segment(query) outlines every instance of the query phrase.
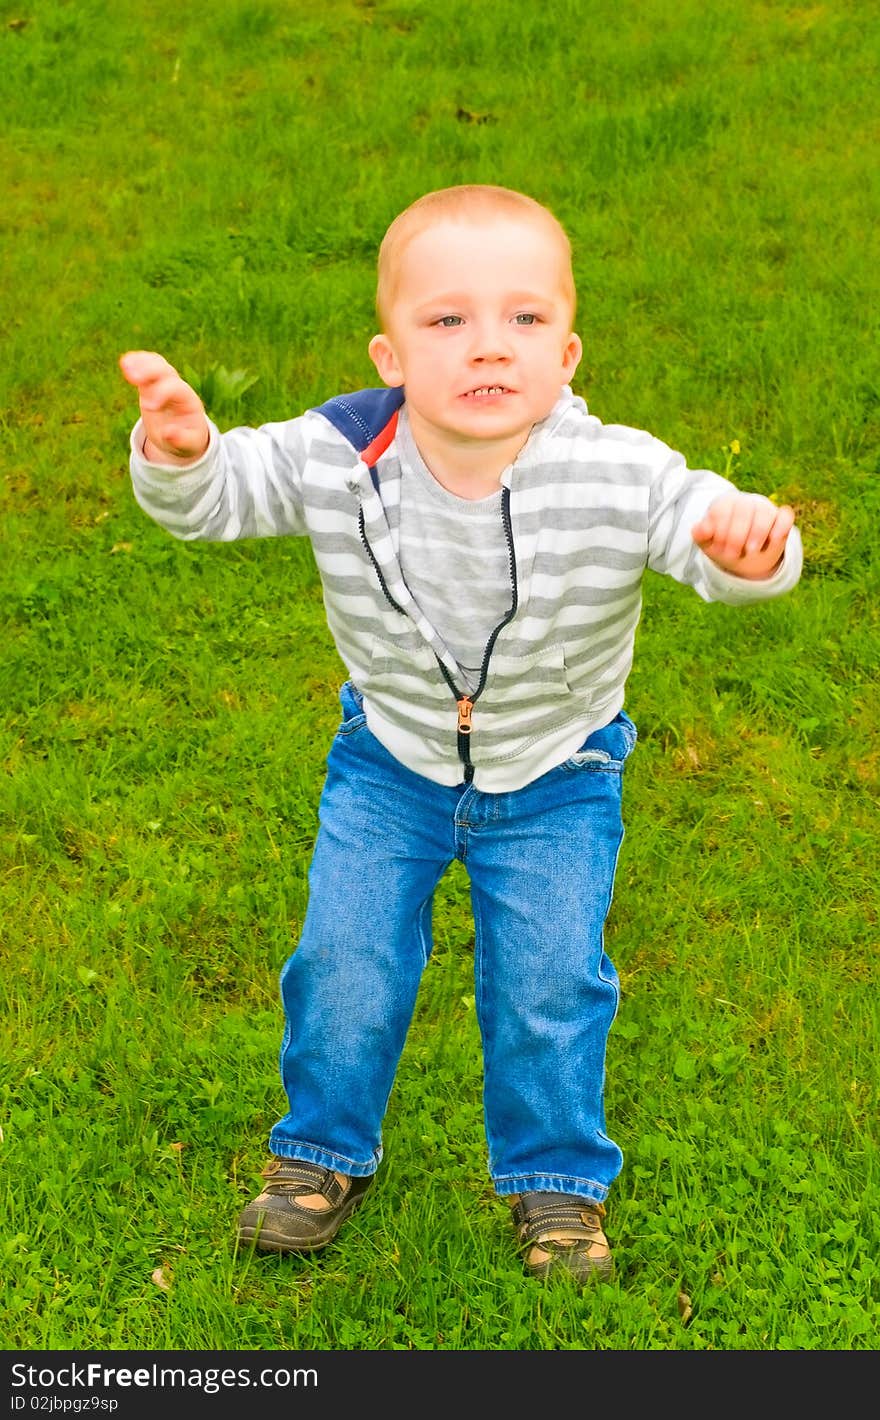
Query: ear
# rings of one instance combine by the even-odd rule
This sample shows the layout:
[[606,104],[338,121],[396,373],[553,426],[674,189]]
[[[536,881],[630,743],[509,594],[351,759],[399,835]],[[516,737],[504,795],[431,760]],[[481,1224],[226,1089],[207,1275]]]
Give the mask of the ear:
[[569,337],[563,352],[563,371],[565,382],[568,383],[573,375],[582,357],[583,351],[581,339],[576,333],[572,333]]
[[390,340],[386,334],[382,333],[372,337],[368,347],[368,351],[380,377],[387,386],[398,387],[404,385],[404,376]]

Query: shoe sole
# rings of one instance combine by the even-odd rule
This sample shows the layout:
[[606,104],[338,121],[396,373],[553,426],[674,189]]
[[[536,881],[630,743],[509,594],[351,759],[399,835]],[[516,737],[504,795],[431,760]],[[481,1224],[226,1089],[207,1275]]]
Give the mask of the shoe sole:
[[308,1253],[321,1250],[334,1240],[343,1224],[356,1210],[366,1197],[366,1190],[342,1208],[333,1231],[324,1238],[296,1241],[285,1235],[266,1230],[263,1225],[267,1213],[260,1214],[255,1225],[245,1224],[238,1229],[238,1242],[244,1244],[253,1244],[258,1250],[279,1253]]
[[582,1285],[590,1285],[594,1283],[609,1283],[614,1280],[615,1272],[613,1260],[609,1258],[591,1266],[587,1269],[573,1268],[567,1264],[563,1257],[555,1257],[551,1260],[542,1264],[526,1265],[527,1274],[544,1282],[550,1277],[566,1274]]

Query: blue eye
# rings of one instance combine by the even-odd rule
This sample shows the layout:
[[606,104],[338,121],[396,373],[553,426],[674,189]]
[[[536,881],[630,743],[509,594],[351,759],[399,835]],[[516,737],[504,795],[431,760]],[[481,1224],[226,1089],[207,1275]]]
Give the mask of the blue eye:
[[537,317],[532,313],[518,313],[515,319],[516,324],[532,325],[536,323]]
[[461,317],[454,315],[449,315],[441,318],[436,322],[436,324],[445,328],[452,328],[457,325],[462,323]]

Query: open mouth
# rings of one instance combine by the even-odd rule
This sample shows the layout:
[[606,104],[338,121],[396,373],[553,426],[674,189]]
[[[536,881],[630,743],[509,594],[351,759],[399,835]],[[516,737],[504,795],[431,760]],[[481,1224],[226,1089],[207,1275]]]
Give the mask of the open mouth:
[[481,399],[486,397],[503,395],[513,393],[509,387],[498,385],[484,386],[465,392],[464,398],[472,399]]

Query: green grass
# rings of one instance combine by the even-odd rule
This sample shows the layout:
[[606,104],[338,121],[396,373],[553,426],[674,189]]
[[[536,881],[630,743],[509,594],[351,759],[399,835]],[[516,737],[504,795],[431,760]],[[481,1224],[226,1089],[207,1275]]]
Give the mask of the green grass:
[[[872,1350],[878,1346],[878,665],[878,311],[877,28],[869,5],[555,0],[492,7],[424,0],[182,6],[36,0],[0,7],[0,78],[4,357],[0,371],[2,858],[0,1334],[7,1349]],[[220,424],[285,418],[339,390],[377,382],[369,360],[375,251],[388,220],[422,190],[470,179],[520,187],[552,205],[573,235],[585,358],[574,384],[600,418],[647,427],[701,465],[797,504],[807,561],[794,594],[753,610],[708,606],[673,583],[649,579],[627,705],[642,735],[625,783],[627,831],[607,939],[624,987],[609,1056],[608,1125],[627,1156],[608,1211],[619,1280],[585,1294],[523,1278],[506,1211],[486,1178],[466,877],[454,868],[438,890],[432,957],[390,1105],[380,1181],[335,1246],[311,1262],[236,1254],[233,1225],[265,1158],[267,1132],[284,1107],[275,1065],[281,1025],[276,976],[298,933],[325,752],[337,721],[338,664],[305,542],[178,545],[142,515],[129,492],[126,445],[136,406],[115,365],[120,351],[142,345],[200,373]],[[254,377],[232,388],[220,368]]]

